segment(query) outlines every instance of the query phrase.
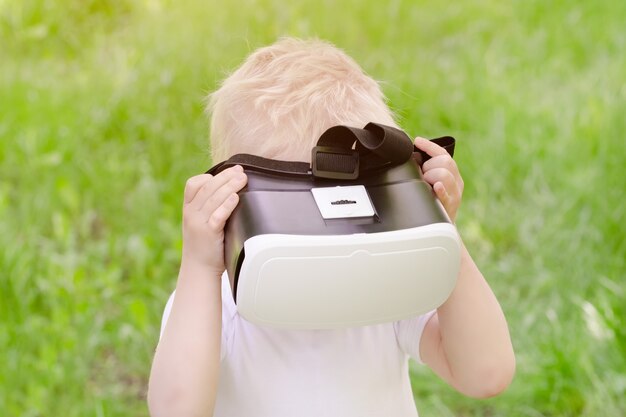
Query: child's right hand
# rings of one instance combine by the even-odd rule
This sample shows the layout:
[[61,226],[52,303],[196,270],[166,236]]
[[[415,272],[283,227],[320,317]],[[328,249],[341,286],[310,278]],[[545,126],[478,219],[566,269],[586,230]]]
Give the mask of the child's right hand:
[[184,194],[183,217],[183,263],[188,262],[195,263],[207,268],[215,276],[221,276],[225,268],[224,259],[224,225],[237,205],[239,200],[237,193],[247,184],[247,178],[241,166],[236,166],[225,170],[215,176],[204,174],[192,177],[186,183]]

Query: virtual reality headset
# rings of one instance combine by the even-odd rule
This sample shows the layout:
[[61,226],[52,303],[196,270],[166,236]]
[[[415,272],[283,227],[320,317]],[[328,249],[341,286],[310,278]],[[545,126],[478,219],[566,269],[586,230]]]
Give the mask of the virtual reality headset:
[[[362,129],[336,125],[324,132],[313,149],[311,163],[274,160],[247,154],[238,154],[210,169],[208,173],[215,175],[230,166],[241,165],[248,177],[247,185],[239,193],[239,203],[225,226],[225,262],[232,292],[239,314],[248,321],[265,326],[295,329],[328,329],[376,324],[404,319],[422,314],[440,306],[449,296],[455,285],[460,265],[460,237],[444,209],[422,177],[421,164],[430,157],[417,149],[402,130],[370,122]],[[453,155],[455,140],[451,136],[432,140]]]

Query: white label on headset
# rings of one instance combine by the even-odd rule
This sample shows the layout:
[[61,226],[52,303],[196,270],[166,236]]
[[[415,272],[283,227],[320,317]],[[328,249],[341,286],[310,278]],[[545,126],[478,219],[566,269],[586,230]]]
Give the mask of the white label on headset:
[[328,219],[363,217],[370,217],[375,215],[375,212],[365,187],[361,185],[355,186],[343,186],[316,188],[312,188],[311,191],[323,218]]

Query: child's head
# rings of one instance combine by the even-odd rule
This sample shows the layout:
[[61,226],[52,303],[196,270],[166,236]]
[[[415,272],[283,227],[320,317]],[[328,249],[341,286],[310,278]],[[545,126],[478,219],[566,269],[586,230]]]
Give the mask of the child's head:
[[342,51],[328,43],[317,40],[307,41],[286,38],[252,53],[240,67],[222,83],[221,87],[209,96],[208,111],[212,114],[211,127],[212,158],[215,163],[238,153],[248,153],[276,159],[310,161],[310,151],[323,131],[332,126],[342,124],[360,128],[370,121],[395,126],[392,113],[386,104],[378,83],[364,73],[357,63]]

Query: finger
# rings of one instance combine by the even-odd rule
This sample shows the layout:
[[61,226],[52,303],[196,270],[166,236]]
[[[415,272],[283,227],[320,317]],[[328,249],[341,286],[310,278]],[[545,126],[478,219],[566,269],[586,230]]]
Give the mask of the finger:
[[459,189],[457,185],[456,179],[453,175],[448,169],[442,168],[434,168],[422,174],[425,181],[434,186],[437,182],[441,182],[449,192],[452,192]]
[[449,170],[457,180],[460,179],[460,173],[458,167],[456,163],[449,154],[444,155],[439,155],[432,158],[425,162],[422,167],[422,171],[425,172],[437,168],[443,168]]
[[217,232],[221,231],[225,226],[226,222],[236,207],[239,201],[239,196],[235,193],[233,193],[228,196],[220,206],[215,210],[209,218],[207,222],[209,226],[212,231]]
[[414,143],[414,145],[419,149],[427,153],[429,156],[434,157],[440,155],[449,155],[447,151],[442,147],[433,142],[421,137],[416,137]]
[[186,204],[193,200],[193,199],[202,186],[212,178],[214,177],[209,174],[202,174],[200,175],[194,176],[188,179],[185,186],[184,193],[184,203]]
[[453,160],[451,156],[447,155],[439,155],[425,162],[422,168],[423,172],[427,172],[436,168],[442,168],[446,169],[451,172],[455,179],[457,188],[461,194],[464,188],[464,182],[459,170],[457,163]]
[[449,202],[450,198],[450,196],[446,189],[446,188],[442,182],[436,182],[433,187],[433,191],[434,190],[436,195],[439,199],[444,205],[444,206]]
[[226,183],[237,177],[241,178],[244,177],[243,170],[240,166],[236,166],[227,169],[221,172],[209,181],[204,182],[193,198],[189,203],[190,206],[196,209],[201,209],[211,195],[218,189]]
[[212,195],[208,197],[204,204],[199,210],[206,214],[207,218],[210,217],[215,210],[224,203],[224,202],[231,194],[236,193],[246,185],[247,181],[245,174],[239,174],[216,190]]
[[448,215],[451,221],[454,222],[456,215],[456,211],[458,208],[458,202],[456,201],[454,196],[449,193],[444,184],[440,182],[436,182],[433,187],[435,194],[442,204],[444,209]]

